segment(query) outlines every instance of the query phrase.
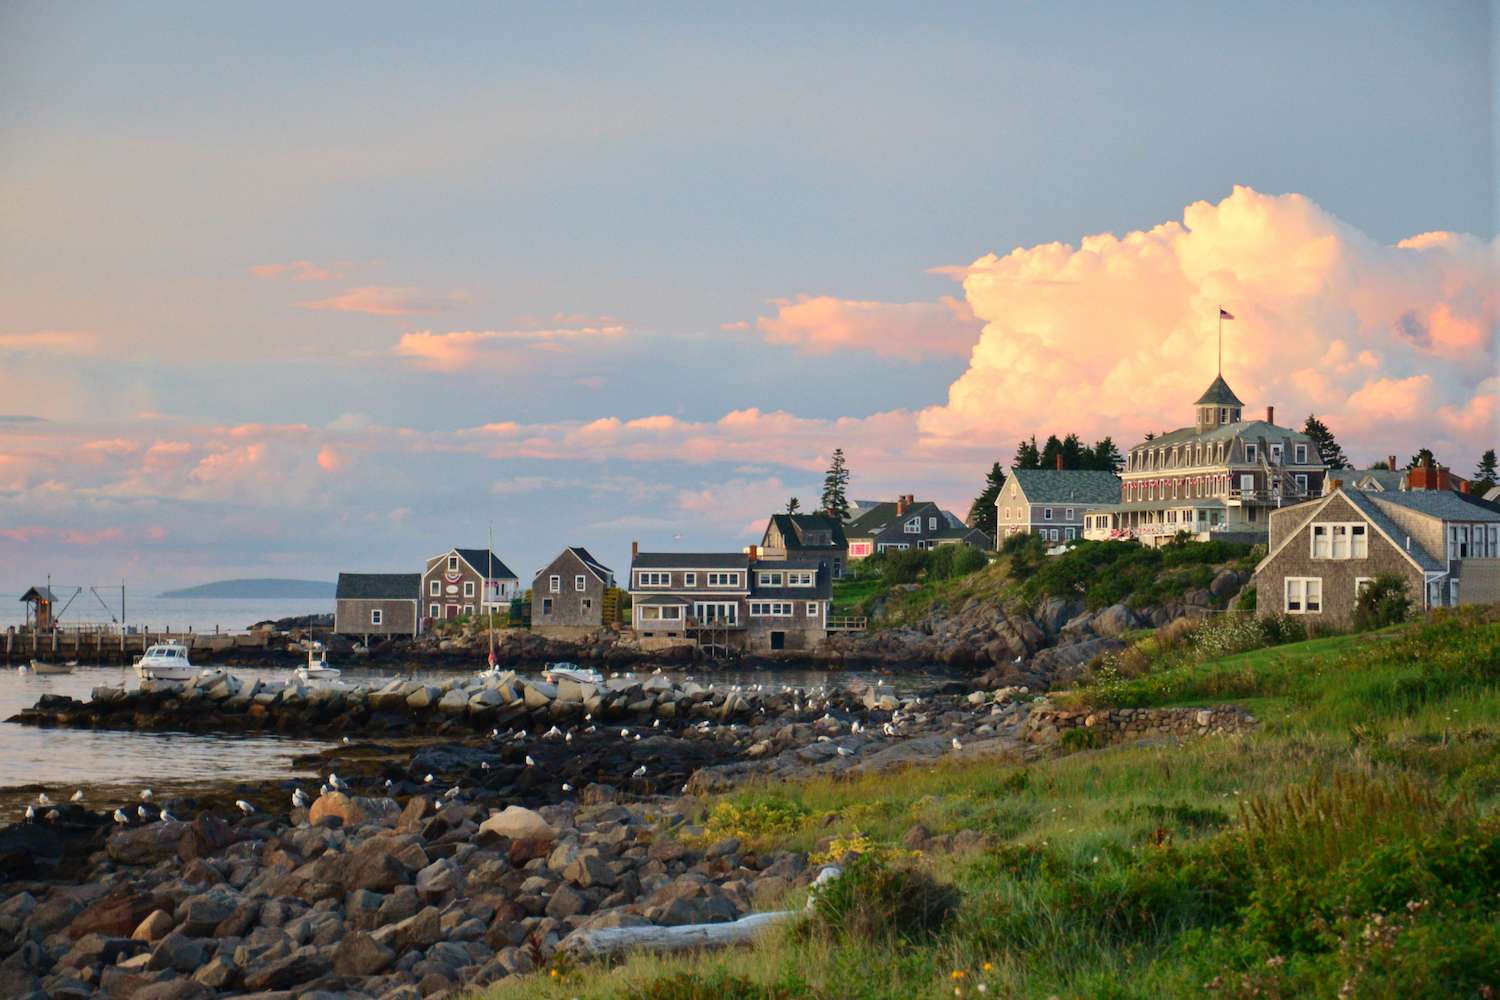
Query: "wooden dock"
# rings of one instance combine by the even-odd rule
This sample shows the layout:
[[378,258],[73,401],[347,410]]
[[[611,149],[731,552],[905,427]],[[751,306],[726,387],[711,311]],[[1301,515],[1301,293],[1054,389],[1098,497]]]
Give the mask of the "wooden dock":
[[172,640],[180,642],[192,650],[215,653],[244,648],[266,648],[272,633],[263,630],[240,633],[175,631],[165,628],[136,627],[124,630],[108,625],[60,627],[44,630],[10,628],[0,634],[0,650],[6,664],[24,663],[33,658],[71,660],[89,663],[132,663],[152,644]]

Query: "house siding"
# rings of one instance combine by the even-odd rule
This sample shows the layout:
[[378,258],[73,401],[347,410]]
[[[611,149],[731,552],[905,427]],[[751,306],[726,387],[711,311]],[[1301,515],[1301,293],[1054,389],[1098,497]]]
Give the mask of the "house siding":
[[[569,548],[563,552],[537,574],[532,585],[531,623],[533,630],[550,635],[574,634],[581,630],[594,630],[602,627],[605,583]],[[551,576],[559,576],[559,590],[555,593],[551,591]],[[576,579],[582,576],[585,590],[577,590]]]
[[[1308,624],[1319,623],[1336,628],[1349,628],[1353,623],[1357,579],[1389,575],[1404,580],[1415,607],[1425,607],[1426,593],[1424,573],[1398,547],[1387,540],[1361,512],[1340,495],[1335,495],[1314,514],[1295,508],[1272,513],[1273,535],[1278,521],[1296,525],[1285,545],[1258,568],[1254,578],[1258,612],[1263,616],[1285,611],[1285,580],[1289,577],[1316,578],[1321,579],[1322,607],[1319,613],[1297,615]],[[1311,553],[1311,525],[1328,522],[1361,523],[1367,525],[1368,555],[1360,559],[1314,558]]]
[[[340,598],[335,601],[334,633],[345,635],[413,636],[417,634],[419,623],[416,601],[408,599],[386,599]],[[371,610],[382,611],[382,623],[374,626],[370,622]]]

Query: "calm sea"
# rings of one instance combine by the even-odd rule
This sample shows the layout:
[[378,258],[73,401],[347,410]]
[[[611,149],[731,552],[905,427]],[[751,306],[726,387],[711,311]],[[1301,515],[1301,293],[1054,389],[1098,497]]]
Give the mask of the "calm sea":
[[[148,626],[152,632],[192,628],[194,632],[243,631],[256,622],[312,614],[332,614],[334,601],[304,598],[282,599],[165,598],[142,595],[138,597],[127,590],[125,610],[127,625]],[[87,590],[69,600],[72,592],[57,587],[56,594],[60,608],[67,604],[59,619],[62,624],[98,624],[119,620],[119,591],[99,591],[113,606],[108,611],[96,596]],[[24,623],[25,606],[17,600],[0,600],[0,630],[12,625],[18,626]]]

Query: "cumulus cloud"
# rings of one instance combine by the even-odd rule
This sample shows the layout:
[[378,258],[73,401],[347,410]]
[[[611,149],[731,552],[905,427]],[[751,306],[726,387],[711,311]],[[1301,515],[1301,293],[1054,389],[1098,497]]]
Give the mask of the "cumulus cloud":
[[404,333],[393,349],[394,354],[419,366],[437,371],[450,372],[476,367],[514,364],[526,351],[567,352],[576,344],[620,337],[625,333],[625,327],[617,322],[601,325],[562,326],[538,329],[490,330],[469,330],[438,333],[429,329]]
[[466,296],[459,293],[447,294],[431,294],[416,289],[381,286],[366,286],[352,289],[331,297],[297,303],[300,308],[318,311],[348,312],[384,316],[405,316],[442,313],[456,309],[466,301]]
[[919,415],[922,434],[939,442],[985,438],[1006,444],[1031,433],[1068,429],[1088,435],[1112,434],[1121,444],[1190,421],[1192,402],[1214,376],[1216,311],[1223,304],[1237,319],[1224,323],[1224,375],[1252,412],[1273,404],[1284,424],[1316,411],[1357,457],[1428,445],[1450,452],[1476,452],[1494,433],[1496,351],[1496,244],[1452,232],[1425,234],[1384,246],[1298,194],[1274,196],[1237,186],[1226,199],[1189,205],[1181,219],[1122,236],[1086,236],[1077,246],[1055,242],[982,257],[963,271],[965,297],[984,326],[966,372],[950,387],[947,402]]
[[897,303],[850,300],[825,295],[773,301],[778,314],[757,319],[756,324],[770,343],[793,345],[809,353],[824,354],[851,349],[869,351],[883,357],[917,361],[937,355],[966,357],[978,336],[979,323],[966,302],[946,296],[934,302]]

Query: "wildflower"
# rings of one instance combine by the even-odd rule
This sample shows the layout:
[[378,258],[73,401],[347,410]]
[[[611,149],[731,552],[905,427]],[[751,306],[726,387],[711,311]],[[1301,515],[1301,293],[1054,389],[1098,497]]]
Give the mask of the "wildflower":
[[982,970],[987,973],[992,971],[993,969],[992,963],[985,961],[982,966]]
[[951,971],[950,977],[954,980],[960,980],[966,977],[966,973],[962,970],[956,970]]
[[555,979],[559,977],[560,974],[558,969],[554,968],[550,970],[550,976]]
[[979,983],[976,988],[979,993],[987,993],[987,985],[983,983]]

